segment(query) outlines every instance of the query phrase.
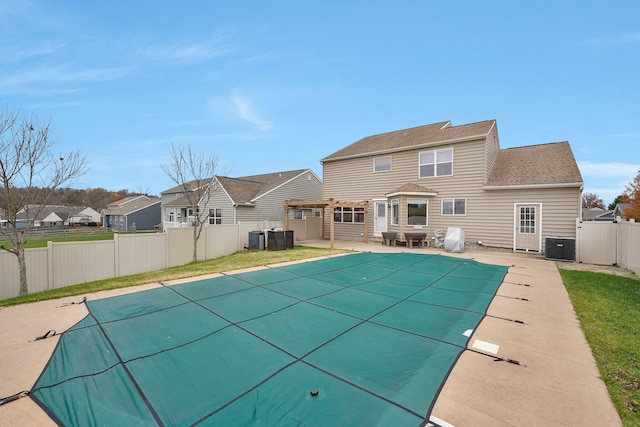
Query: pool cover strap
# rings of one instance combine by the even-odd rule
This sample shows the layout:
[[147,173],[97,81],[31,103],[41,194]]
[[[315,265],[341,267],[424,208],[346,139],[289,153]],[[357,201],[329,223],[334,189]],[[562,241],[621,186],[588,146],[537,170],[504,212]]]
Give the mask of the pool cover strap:
[[449,256],[408,253],[360,253],[157,288],[123,296],[87,302],[90,314],[62,335],[50,360],[29,395],[60,425],[178,426],[201,425],[368,425],[419,426],[428,418],[442,386],[469,339],[463,332],[476,329],[507,272],[507,268]]

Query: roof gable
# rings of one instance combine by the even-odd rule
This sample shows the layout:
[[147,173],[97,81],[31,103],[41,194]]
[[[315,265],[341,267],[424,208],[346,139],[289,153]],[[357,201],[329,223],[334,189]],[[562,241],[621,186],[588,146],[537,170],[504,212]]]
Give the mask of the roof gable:
[[452,126],[450,121],[446,121],[412,128],[390,132],[366,137],[324,158],[321,162],[331,161],[341,159],[413,149],[438,143],[454,142],[486,137],[495,125],[495,119],[463,125]]

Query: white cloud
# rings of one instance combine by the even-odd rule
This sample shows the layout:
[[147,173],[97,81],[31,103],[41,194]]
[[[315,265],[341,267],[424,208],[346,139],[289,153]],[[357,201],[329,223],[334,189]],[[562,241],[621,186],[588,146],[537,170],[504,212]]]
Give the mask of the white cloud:
[[273,125],[271,121],[261,118],[255,110],[251,99],[238,93],[234,93],[231,97],[231,101],[234,113],[243,120],[255,126],[260,130],[265,131],[272,129]]
[[217,98],[209,100],[209,104],[214,114],[218,117],[225,117],[239,119],[252,125],[261,131],[270,131],[273,127],[273,122],[262,117],[255,108],[253,101],[249,96],[243,94],[238,91],[234,91],[228,98]]
[[199,43],[185,44],[163,45],[150,46],[142,49],[141,54],[146,57],[156,61],[159,61],[176,65],[185,65],[204,62],[229,53],[233,49],[223,45],[219,36],[212,39]]
[[630,181],[637,175],[640,168],[640,164],[635,164],[615,162],[610,162],[600,163],[589,161],[577,161],[580,171],[583,176],[588,176],[608,178],[616,178]]
[[591,46],[606,47],[604,46],[624,45],[631,44],[640,43],[640,32],[634,32],[632,33],[622,34],[610,36],[589,39],[583,42],[584,45]]
[[55,53],[66,46],[61,43],[57,44],[48,44],[26,49],[19,49],[13,48],[0,50],[0,55],[5,61],[12,62],[16,62],[31,58],[50,55]]
[[27,70],[22,70],[7,74],[0,74],[0,93],[31,93],[43,91],[45,94],[49,91],[54,90],[51,86],[63,85],[73,83],[85,82],[106,81],[120,78],[128,74],[129,70],[123,67],[99,68],[78,69],[66,64],[58,64],[56,65],[42,65],[38,67]]

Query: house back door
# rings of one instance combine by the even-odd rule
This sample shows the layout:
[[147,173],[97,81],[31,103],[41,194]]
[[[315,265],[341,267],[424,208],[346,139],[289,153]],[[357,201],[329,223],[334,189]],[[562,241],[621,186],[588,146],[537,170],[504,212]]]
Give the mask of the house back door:
[[381,200],[379,201],[374,201],[374,236],[381,236],[381,233],[387,231],[387,200]]
[[514,249],[518,250],[537,251],[541,251],[540,242],[540,228],[541,208],[541,204],[517,204],[515,210],[515,219],[514,217],[515,228]]

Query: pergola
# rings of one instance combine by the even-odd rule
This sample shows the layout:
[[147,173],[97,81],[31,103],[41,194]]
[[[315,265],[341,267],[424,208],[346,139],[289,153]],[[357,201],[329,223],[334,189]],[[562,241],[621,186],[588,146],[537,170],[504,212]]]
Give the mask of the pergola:
[[[334,219],[333,211],[338,207],[359,208],[364,208],[364,230],[363,234],[364,240],[364,244],[368,242],[367,232],[368,228],[368,216],[367,207],[369,206],[369,202],[338,201],[331,199],[326,200],[307,201],[297,200],[286,200],[284,204],[285,212],[285,229],[288,229],[289,216],[288,213],[290,208],[320,208],[324,209],[330,207],[330,247],[334,249],[334,236],[335,232]],[[325,239],[324,231],[325,223],[325,216],[323,210],[322,220],[322,239]]]

